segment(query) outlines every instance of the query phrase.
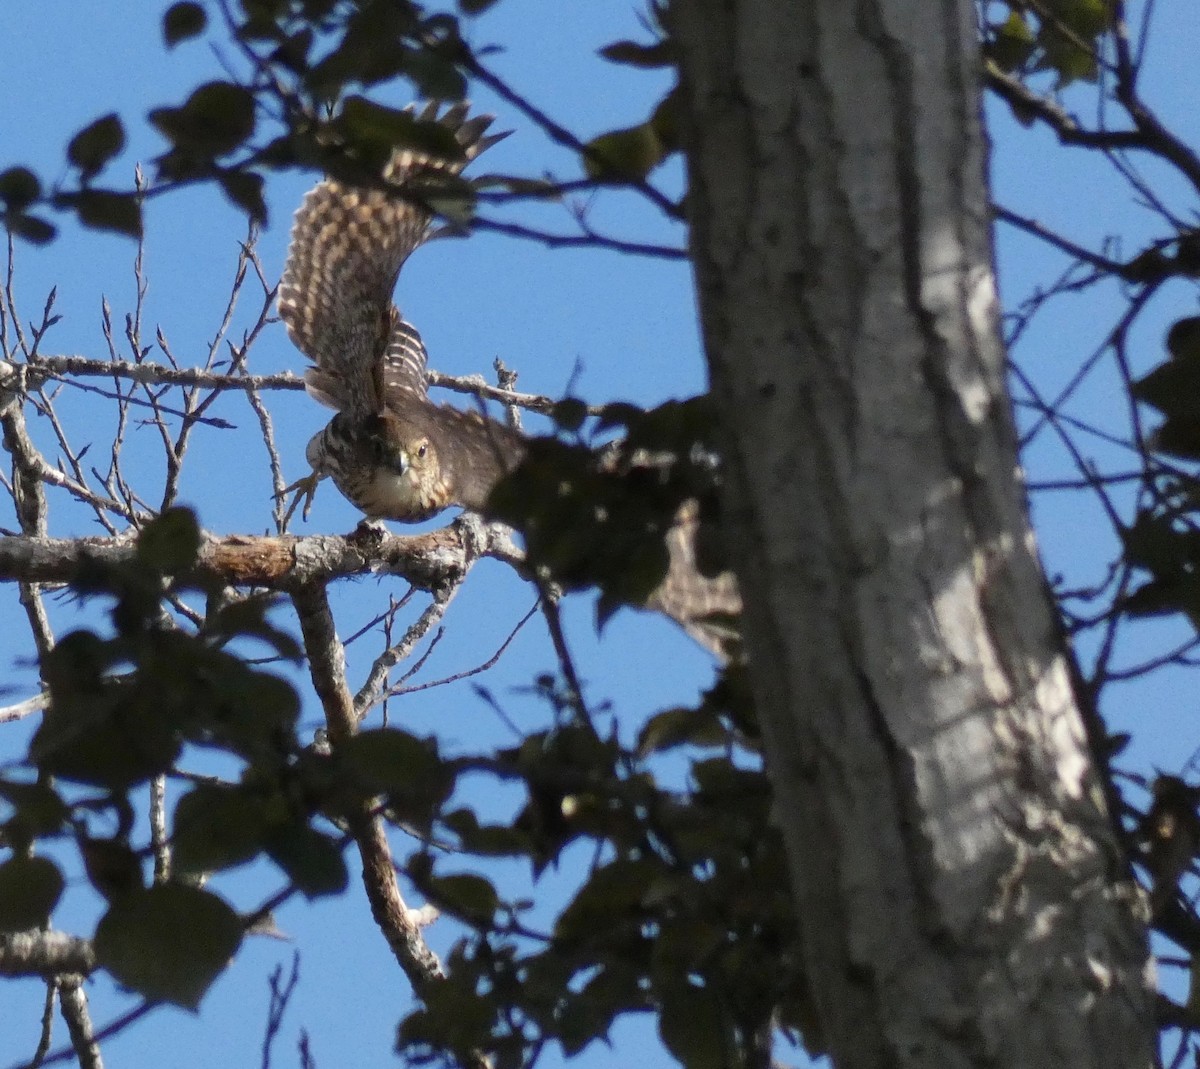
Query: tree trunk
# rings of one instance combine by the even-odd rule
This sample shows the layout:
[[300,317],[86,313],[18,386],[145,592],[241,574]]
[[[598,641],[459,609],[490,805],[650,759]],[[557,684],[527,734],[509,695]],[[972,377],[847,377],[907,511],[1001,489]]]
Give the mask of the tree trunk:
[[675,0],[670,16],[681,55],[695,270],[712,381],[726,430],[728,523],[746,606],[746,639],[818,1006],[832,1054],[841,1068],[874,1066],[1149,1066],[1156,1060],[1146,935],[1091,759],[1051,603],[1027,523],[996,317],[973,12],[970,0]]

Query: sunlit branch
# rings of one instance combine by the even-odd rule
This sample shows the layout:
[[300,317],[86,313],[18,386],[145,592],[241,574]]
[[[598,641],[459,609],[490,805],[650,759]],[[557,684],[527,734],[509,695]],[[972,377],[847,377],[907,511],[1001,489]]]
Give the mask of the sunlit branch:
[[[454,580],[481,554],[517,565],[521,563],[520,550],[494,525],[487,526],[487,542],[481,547],[463,533],[464,521],[458,520],[444,528],[417,535],[397,535],[364,528],[346,536],[243,536],[209,537],[204,541],[197,566],[181,578],[239,586],[288,591],[308,583],[368,574],[397,576],[426,589]],[[89,538],[67,539],[0,536],[0,581],[25,581],[43,583],[70,583],[84,566],[101,565],[116,567],[131,564],[137,551],[132,539]]]
[[82,977],[74,973],[58,977],[58,991],[60,1007],[80,1069],[103,1069],[103,1062],[92,1024]]
[[[410,911],[400,892],[393,859],[382,822],[367,803],[348,822],[362,862],[363,881],[373,916],[401,968],[418,996],[424,996],[445,977],[440,963],[426,943],[417,919],[418,911]],[[329,741],[334,751],[358,729],[354,705],[346,680],[343,644],[337,637],[325,587],[317,582],[298,587],[292,594],[308,658],[313,685],[325,712]],[[469,1063],[483,1069],[488,1061],[478,1054]]]
[[416,646],[442,618],[450,603],[459,590],[462,576],[436,590],[432,601],[398,641],[390,646],[374,660],[366,679],[354,697],[354,714],[357,725],[386,694],[388,675],[393,668],[411,655]]

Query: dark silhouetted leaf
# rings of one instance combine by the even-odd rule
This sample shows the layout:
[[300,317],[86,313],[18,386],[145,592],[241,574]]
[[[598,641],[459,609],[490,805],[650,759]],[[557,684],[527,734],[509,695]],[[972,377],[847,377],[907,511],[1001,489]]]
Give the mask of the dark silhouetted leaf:
[[32,171],[24,167],[12,167],[0,173],[0,198],[10,212],[21,212],[41,196],[41,183]]
[[39,836],[55,834],[63,828],[69,816],[69,809],[57,792],[47,782],[23,783],[0,780],[0,795],[12,810],[11,814],[3,826],[3,834],[9,845],[18,848],[26,847]]
[[242,925],[234,911],[221,898],[204,890],[176,884],[163,884],[132,892],[115,900],[97,926],[94,943],[98,961],[118,982],[148,998],[165,1001],[193,1010],[241,944]]
[[670,41],[664,39],[648,44],[642,44],[629,40],[618,41],[599,49],[599,55],[613,63],[643,68],[658,68],[672,66],[675,62],[675,51]]
[[1180,361],[1193,361],[1200,362],[1200,317],[1192,316],[1177,320],[1169,329],[1166,339],[1166,346],[1173,359]]
[[38,217],[25,214],[6,213],[3,220],[7,229],[14,235],[37,245],[43,245],[52,240],[57,235],[57,230],[54,225]]
[[229,171],[221,174],[218,180],[227,198],[237,207],[244,211],[253,222],[262,225],[267,221],[267,210],[263,194],[264,178],[259,173],[245,171]]
[[274,595],[244,598],[222,607],[219,612],[210,614],[205,623],[205,631],[210,636],[232,638],[243,636],[257,638],[268,643],[282,656],[298,663],[304,654],[302,648],[293,636],[272,624],[267,614],[278,603]]
[[587,403],[577,398],[565,398],[555,403],[551,416],[561,429],[571,433],[578,431],[582,426],[587,417]]
[[464,849],[472,853],[490,856],[517,856],[529,853],[530,845],[527,837],[518,829],[507,824],[482,825],[473,811],[469,809],[461,809],[442,815],[443,823],[458,836]]
[[200,529],[194,513],[189,508],[175,507],[166,510],[149,522],[138,535],[137,546],[137,556],[140,563],[163,575],[174,575],[187,570],[195,564],[201,543]]
[[180,108],[156,108],[149,113],[150,122],[169,140],[185,152],[207,157],[218,157],[232,152],[251,136],[255,127],[255,100],[251,92],[239,86],[225,82],[210,82],[197,88]]
[[243,788],[201,784],[181,798],[175,809],[172,835],[173,863],[177,871],[186,874],[212,873],[249,861],[262,851],[270,823],[267,798]]
[[119,839],[96,839],[84,838],[79,842],[89,881],[102,896],[109,900],[143,887],[144,881],[141,862],[136,852],[125,842]]
[[421,739],[397,729],[381,728],[361,732],[341,744],[337,752],[338,759],[353,782],[372,794],[386,794],[393,799],[411,796],[437,801],[445,797],[451,784],[450,775],[439,759],[436,744],[433,740]]
[[348,882],[348,874],[340,845],[329,837],[304,824],[290,823],[272,831],[266,842],[267,853],[283,871],[300,892],[310,899],[344,891]]
[[12,857],[0,865],[0,933],[21,931],[44,926],[62,893],[64,881],[56,866],[47,857]]
[[1192,461],[1200,460],[1200,419],[1189,415],[1182,418],[1170,417],[1151,434],[1148,444],[1154,450]]
[[660,992],[659,1034],[668,1050],[688,1069],[723,1069],[737,1059],[731,1057],[730,1041],[720,1000],[710,990],[692,985],[681,979]]
[[648,860],[632,860],[620,859],[594,872],[569,905],[562,911],[555,924],[555,936],[568,941],[588,937],[599,930],[606,930],[618,920],[632,919],[639,922],[643,917],[642,902],[652,882],[662,871],[659,865]]
[[95,190],[85,190],[75,195],[71,199],[81,222],[88,227],[113,231],[137,238],[142,236],[142,216],[140,200],[137,195]]
[[163,37],[165,43],[170,49],[182,41],[199,36],[207,26],[207,16],[203,8],[199,3],[184,0],[172,5],[163,16]]
[[499,904],[499,898],[492,883],[482,876],[464,873],[444,876],[431,876],[426,879],[424,888],[436,905],[477,924],[489,924]]
[[121,119],[114,113],[100,118],[78,133],[71,140],[67,149],[67,155],[70,162],[79,168],[85,182],[96,175],[113,157],[121,152],[127,142]]
[[30,756],[42,771],[76,781],[113,789],[125,789],[169,768],[181,750],[181,741],[174,725],[164,715],[160,698],[132,685],[130,680],[107,679],[101,674],[122,656],[120,643],[105,642],[88,632],[78,631],[65,636],[44,660],[44,669],[53,699],[30,745]]

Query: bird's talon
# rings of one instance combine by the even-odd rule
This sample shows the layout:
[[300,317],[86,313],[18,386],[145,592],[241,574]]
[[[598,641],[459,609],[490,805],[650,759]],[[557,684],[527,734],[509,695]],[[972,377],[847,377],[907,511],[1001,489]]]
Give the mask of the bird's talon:
[[308,522],[318,484],[323,476],[315,471],[284,488],[279,494],[277,498],[285,498],[294,492],[294,496],[291,501],[285,514],[283,521],[285,527],[289,523],[299,504],[303,500],[302,520]]

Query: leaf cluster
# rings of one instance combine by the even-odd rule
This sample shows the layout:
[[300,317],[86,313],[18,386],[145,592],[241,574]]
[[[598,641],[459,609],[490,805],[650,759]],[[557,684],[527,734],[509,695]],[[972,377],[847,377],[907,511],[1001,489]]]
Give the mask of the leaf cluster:
[[[85,565],[72,586],[80,598],[110,601],[111,634],[79,629],[66,635],[42,660],[50,703],[17,773],[0,776],[0,841],[11,854],[0,866],[0,933],[46,925],[65,885],[57,864],[38,848],[57,841],[56,856],[73,844],[90,885],[109,902],[93,938],[98,962],[122,984],[149,998],[194,1007],[236,951],[248,922],[220,895],[198,886],[207,876],[258,858],[270,859],[286,879],[288,892],[313,897],[342,892],[348,884],[340,825],[381,797],[413,827],[427,824],[453,784],[432,743],[392,730],[363,732],[334,753],[300,745],[296,730],[300,699],[286,679],[250,664],[237,649],[248,640],[267,644],[277,656],[297,661],[300,647],[269,619],[270,601],[258,598],[211,605],[203,627],[186,631],[167,609],[173,600],[204,591],[187,579],[200,543],[197,521],[186,509],[170,509],[141,530],[135,560],[127,566]],[[133,816],[140,789],[162,775],[190,785],[175,807],[166,843],[138,843]],[[183,765],[203,752],[236,769],[233,779],[189,776]],[[147,886],[145,866],[154,859],[155,879]]]
[[1003,72],[1024,77],[1046,72],[1054,74],[1059,89],[1075,81],[1096,82],[1101,66],[1099,57],[1105,37],[1114,28],[1115,6],[1112,0],[1011,0],[996,6],[1001,14],[983,26],[983,49],[985,58]]
[[[104,115],[74,136],[68,145],[67,160],[74,181],[48,189],[31,169],[17,165],[0,172],[0,220],[12,233],[39,244],[53,239],[57,229],[34,209],[43,206],[75,213],[84,225],[140,236],[143,198],[187,183],[212,182],[254,221],[265,222],[267,213],[263,192],[266,172],[299,167],[325,171],[362,185],[378,184],[383,163],[397,147],[459,151],[433,123],[417,123],[406,112],[364,99],[360,91],[402,77],[419,97],[459,101],[467,90],[460,62],[464,52],[455,15],[427,12],[411,0],[242,0],[226,9],[229,24],[222,29],[237,47],[241,62],[226,78],[201,84],[180,103],[150,108],[147,119],[168,145],[154,160],[153,180],[147,190],[98,189],[93,183],[126,148],[125,120],[115,114]],[[206,8],[190,0],[173,4],[162,17],[162,36],[169,49],[202,37],[210,30]]]
[[[567,590],[599,587],[598,622],[604,623],[621,605],[642,606],[666,576],[670,558],[665,540],[685,502],[698,502],[700,522],[696,561],[704,574],[712,576],[728,568],[718,536],[720,467],[716,446],[716,425],[710,397],[702,396],[669,402],[649,411],[627,403],[608,404],[588,423],[585,404],[572,398],[559,403],[552,414],[560,430],[558,437],[534,439],[522,464],[497,487],[489,502],[489,511],[524,533],[529,560]],[[616,443],[596,447],[614,429],[623,432]]]
[[[441,910],[457,917],[472,930],[445,962],[447,979],[399,1026],[399,1050],[414,1063],[458,1064],[473,1051],[490,1055],[499,1069],[531,1065],[547,1043],[556,1042],[569,1057],[608,1033],[622,1014],[654,1014],[666,1047],[687,1067],[760,1066],[776,1026],[802,1033],[811,1051],[821,1048],[809,998],[781,843],[769,819],[771,792],[757,758],[742,669],[733,669],[696,709],[669,709],[650,719],[631,748],[599,735],[549,677],[539,682],[541,696],[555,707],[558,724],[481,763],[480,768],[523,787],[527,799],[511,825],[484,824],[471,808],[447,812],[443,825],[466,854],[524,857],[537,875],[557,863],[571,846],[594,858],[585,879],[547,932],[535,931],[522,921],[528,903],[506,902],[492,884],[477,874],[441,875],[434,855],[418,856],[409,869],[416,883]],[[687,788],[672,791],[658,784],[651,760],[669,752],[686,762]]]

